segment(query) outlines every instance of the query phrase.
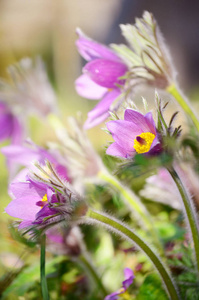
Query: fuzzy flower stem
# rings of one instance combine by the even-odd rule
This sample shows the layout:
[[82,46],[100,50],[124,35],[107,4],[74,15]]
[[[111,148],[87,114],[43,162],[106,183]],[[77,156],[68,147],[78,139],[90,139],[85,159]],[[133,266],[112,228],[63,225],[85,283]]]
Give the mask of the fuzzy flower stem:
[[130,206],[141,218],[142,222],[143,221],[146,228],[151,234],[153,236],[155,244],[158,248],[161,253],[163,252],[162,246],[157,235],[157,233],[154,227],[153,228],[153,223],[148,212],[137,196],[130,190],[126,187],[125,187],[113,176],[107,172],[102,172],[102,171],[98,173],[98,177],[106,182],[115,188],[120,193],[122,197]]
[[101,280],[101,279],[97,273],[91,262],[89,258],[84,255],[81,255],[79,258],[80,261],[85,268],[90,274],[92,278],[95,282],[97,286],[101,291],[104,297],[108,294],[108,293],[105,288]]
[[170,299],[175,300],[179,300],[180,298],[175,285],[166,267],[162,261],[154,251],[146,244],[144,240],[141,239],[138,235],[125,225],[116,219],[109,216],[109,215],[89,209],[86,216],[84,220],[84,222],[89,224],[91,223],[95,224],[99,224],[105,227],[111,231],[117,234],[123,238],[128,240],[134,244],[135,244],[148,256],[153,263],[160,275],[161,275],[162,279],[170,297]]
[[183,109],[186,114],[187,112],[187,114],[191,119],[198,131],[199,133],[199,121],[195,114],[194,114],[193,110],[190,106],[190,104],[181,94],[175,84],[170,84],[172,85],[168,86],[166,90],[172,95]]
[[168,168],[168,170],[172,177],[181,195],[185,210],[187,219],[189,224],[190,229],[192,234],[193,242],[195,250],[196,262],[198,274],[199,277],[199,231],[197,217],[193,204],[189,196],[188,195],[186,190],[180,178],[174,168]]
[[42,294],[43,300],[48,300],[50,299],[49,296],[47,284],[45,273],[45,248],[46,240],[46,236],[43,234],[41,237],[41,244],[40,261],[40,274],[41,284]]

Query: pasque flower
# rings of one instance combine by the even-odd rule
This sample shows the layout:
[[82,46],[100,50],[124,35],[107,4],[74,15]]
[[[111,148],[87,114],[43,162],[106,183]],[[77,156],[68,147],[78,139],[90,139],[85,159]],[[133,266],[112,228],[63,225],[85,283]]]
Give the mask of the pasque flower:
[[38,229],[42,229],[52,224],[56,224],[64,220],[68,220],[73,212],[77,210],[79,214],[84,213],[86,206],[79,195],[74,190],[70,184],[56,172],[56,171],[48,160],[45,165],[41,166],[38,162],[27,175],[26,180],[22,182],[18,181],[11,183],[10,192],[13,199],[8,205],[5,210],[11,216],[22,219],[22,221],[19,227],[21,229],[27,227],[32,227],[36,226]]
[[124,271],[124,276],[125,280],[122,283],[122,288],[121,288],[117,291],[107,296],[106,296],[104,300],[115,300],[119,299],[119,296],[124,294],[127,290],[130,285],[132,284],[135,277],[133,271],[131,269],[127,268],[125,268]]
[[115,142],[110,145],[107,150],[106,153],[110,155],[115,156],[126,158],[133,157],[136,153],[141,154],[153,154],[161,150],[161,145],[158,139],[158,135],[151,111],[145,115],[142,114],[137,111],[130,109],[125,109],[124,120],[120,120],[110,121],[107,123],[107,127],[111,134]]
[[77,92],[82,96],[86,98],[95,100],[102,99],[95,108],[88,113],[88,118],[85,124],[86,129],[93,127],[105,120],[106,120],[109,115],[109,111],[114,100],[120,96],[121,92],[120,86],[124,84],[124,80],[120,79],[120,77],[124,76],[128,68],[122,61],[111,49],[92,40],[87,37],[78,29],[77,31],[79,38],[76,43],[78,49],[83,58],[87,60],[88,62],[83,69],[83,74],[77,79],[75,83]]

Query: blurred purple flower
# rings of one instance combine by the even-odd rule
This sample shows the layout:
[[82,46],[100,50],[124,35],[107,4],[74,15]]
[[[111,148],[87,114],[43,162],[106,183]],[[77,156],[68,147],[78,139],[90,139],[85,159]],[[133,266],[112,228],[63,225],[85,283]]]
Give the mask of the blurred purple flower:
[[1,151],[6,157],[9,162],[9,166],[8,164],[11,179],[13,177],[18,169],[18,166],[22,166],[29,167],[33,162],[37,161],[42,165],[44,165],[46,160],[48,160],[53,166],[60,177],[70,182],[67,169],[64,165],[64,161],[60,154],[56,151],[52,152],[52,153],[45,149],[36,145],[32,142],[27,140],[25,145],[12,145],[6,146],[1,149]]
[[12,144],[17,144],[21,143],[22,139],[23,132],[22,127],[19,121],[16,116],[12,113],[9,107],[5,102],[1,101],[0,102],[0,142],[1,142],[7,139],[10,139]]
[[85,98],[97,100],[102,98],[102,99],[95,108],[88,113],[88,118],[84,126],[86,130],[95,126],[108,118],[111,105],[116,98],[118,98],[121,92],[119,85],[123,85],[125,81],[120,79],[120,77],[124,76],[128,69],[127,67],[121,60],[112,50],[107,47],[96,42],[87,37],[78,29],[77,31],[79,38],[76,43],[79,52],[85,60],[89,61],[88,62],[83,69],[83,74],[77,79],[75,83],[78,94]]
[[111,121],[107,123],[107,127],[111,134],[115,142],[110,145],[107,150],[106,153],[110,155],[119,157],[128,158],[133,157],[136,153],[140,154],[144,153],[153,154],[158,152],[161,150],[161,146],[157,136],[156,126],[152,116],[152,113],[150,112],[144,115],[134,110],[130,109],[125,109],[124,120],[119,120]]
[[130,285],[132,284],[135,277],[133,271],[130,269],[129,268],[125,268],[124,271],[124,276],[125,280],[122,283],[122,288],[121,288],[117,291],[107,296],[106,296],[104,300],[115,300],[119,299],[119,295],[121,295],[125,293]]

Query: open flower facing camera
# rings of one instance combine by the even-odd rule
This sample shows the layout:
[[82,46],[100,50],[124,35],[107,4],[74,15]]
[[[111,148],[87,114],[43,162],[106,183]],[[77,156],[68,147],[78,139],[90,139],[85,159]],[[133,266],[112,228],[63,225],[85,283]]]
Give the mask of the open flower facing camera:
[[107,123],[107,127],[112,135],[115,142],[110,145],[107,150],[106,153],[110,155],[122,157],[127,158],[134,157],[135,153],[142,154],[153,154],[161,151],[161,144],[159,140],[154,120],[151,112],[144,115],[134,110],[130,109],[125,109],[124,120],[111,121]]

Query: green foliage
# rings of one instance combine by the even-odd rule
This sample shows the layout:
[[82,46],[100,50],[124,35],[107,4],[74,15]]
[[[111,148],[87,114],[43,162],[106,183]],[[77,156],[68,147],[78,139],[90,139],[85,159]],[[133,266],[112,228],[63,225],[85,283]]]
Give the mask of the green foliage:
[[162,286],[162,283],[158,275],[156,274],[149,274],[145,279],[142,285],[139,290],[139,292],[136,298],[136,300],[168,300],[168,298],[164,289]]
[[[40,265],[41,264],[37,263],[34,265],[32,265],[25,268],[13,281],[8,288],[4,291],[2,300],[3,299],[7,299],[5,298],[10,294],[14,294],[18,296],[22,296],[36,283],[34,282],[39,282],[40,278]],[[57,256],[59,257],[55,257],[50,261],[46,263],[46,274],[48,275],[56,271],[56,266],[61,262],[67,258],[63,256]]]

